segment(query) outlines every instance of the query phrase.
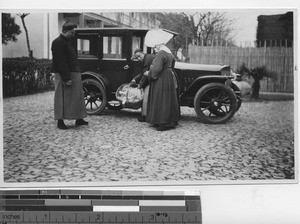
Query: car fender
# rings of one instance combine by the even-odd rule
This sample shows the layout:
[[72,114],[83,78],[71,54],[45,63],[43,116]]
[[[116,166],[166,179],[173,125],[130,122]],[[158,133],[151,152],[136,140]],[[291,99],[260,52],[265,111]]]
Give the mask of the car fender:
[[234,77],[222,76],[217,76],[213,75],[211,76],[205,76],[199,77],[192,82],[187,88],[181,96],[181,98],[188,97],[194,97],[198,90],[205,85],[209,83],[214,83],[212,82],[218,83],[222,83],[231,86],[231,79]]
[[233,85],[237,86],[235,87],[238,88],[242,97],[250,96],[251,92],[251,87],[247,82],[243,81],[237,81],[233,80],[232,83],[233,81]]
[[81,73],[82,80],[87,79],[89,78],[98,80],[105,88],[106,93],[107,95],[110,91],[110,84],[108,79],[102,75],[94,72],[88,71],[84,72]]

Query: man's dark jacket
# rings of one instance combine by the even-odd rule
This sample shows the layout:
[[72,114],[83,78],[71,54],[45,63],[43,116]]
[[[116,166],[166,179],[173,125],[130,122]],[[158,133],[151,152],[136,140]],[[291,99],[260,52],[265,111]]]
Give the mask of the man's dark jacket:
[[51,47],[53,60],[52,67],[52,72],[55,73],[59,73],[63,81],[65,82],[71,79],[70,76],[70,72],[80,72],[79,67],[77,61],[77,57],[76,52],[72,45],[70,40],[61,34],[61,35],[54,40]]

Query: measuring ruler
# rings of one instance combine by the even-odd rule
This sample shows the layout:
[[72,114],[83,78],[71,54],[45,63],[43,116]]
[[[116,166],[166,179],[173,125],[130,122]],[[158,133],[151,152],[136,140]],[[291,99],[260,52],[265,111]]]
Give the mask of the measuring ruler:
[[25,223],[39,223],[43,224],[58,223],[86,223],[117,224],[124,223],[128,224],[139,223],[167,223],[172,224],[187,223],[191,224],[193,223],[202,224],[201,204],[199,192],[171,191],[115,191],[93,190],[65,190],[14,190],[0,191],[0,224]]

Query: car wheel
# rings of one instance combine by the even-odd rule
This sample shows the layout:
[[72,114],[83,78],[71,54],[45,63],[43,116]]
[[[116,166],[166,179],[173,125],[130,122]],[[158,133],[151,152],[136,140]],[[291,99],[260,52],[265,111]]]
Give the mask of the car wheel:
[[105,88],[100,82],[94,79],[84,79],[83,82],[84,97],[86,109],[88,114],[90,115],[94,115],[102,113],[105,109],[107,104],[107,98]]
[[109,101],[107,104],[107,108],[110,110],[118,111],[122,109],[123,109],[123,108],[122,104],[118,101]]
[[228,121],[235,114],[237,107],[237,100],[236,96],[234,92],[231,88],[224,84],[218,83],[211,83],[204,86],[198,90],[194,99],[194,107],[198,117],[201,121],[205,123],[216,124],[224,123]]

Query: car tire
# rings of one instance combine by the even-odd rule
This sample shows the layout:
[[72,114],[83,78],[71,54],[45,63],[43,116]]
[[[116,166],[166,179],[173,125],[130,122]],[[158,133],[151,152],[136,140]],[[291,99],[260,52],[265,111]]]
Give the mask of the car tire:
[[237,107],[237,100],[236,96],[234,92],[231,88],[224,84],[218,83],[209,83],[200,88],[196,94],[194,100],[194,108],[198,117],[203,123],[216,124],[226,123],[230,119],[232,118],[236,111]]
[[98,80],[94,79],[85,79],[81,82],[83,83],[84,97],[85,104],[87,112],[87,114],[91,115],[95,115],[100,114],[104,111],[107,105],[107,99],[106,90],[104,86]]

